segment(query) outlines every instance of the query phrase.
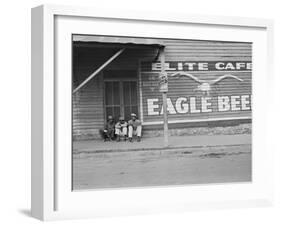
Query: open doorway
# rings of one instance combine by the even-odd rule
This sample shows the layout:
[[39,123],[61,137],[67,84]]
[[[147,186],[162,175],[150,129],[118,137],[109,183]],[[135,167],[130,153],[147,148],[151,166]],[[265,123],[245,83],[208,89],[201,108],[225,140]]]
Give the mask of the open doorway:
[[130,118],[130,113],[134,113],[138,114],[137,81],[137,75],[136,71],[130,70],[113,70],[109,71],[105,71],[104,74],[104,105],[105,119],[110,115],[114,117],[115,120],[118,120],[119,116],[123,116],[127,122]]

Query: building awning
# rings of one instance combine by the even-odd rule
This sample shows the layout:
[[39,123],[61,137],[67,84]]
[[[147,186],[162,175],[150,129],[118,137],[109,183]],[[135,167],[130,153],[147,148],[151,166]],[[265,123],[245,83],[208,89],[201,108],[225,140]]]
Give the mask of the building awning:
[[100,43],[119,44],[126,44],[143,45],[147,45],[154,46],[160,48],[160,47],[164,47],[164,43],[163,41],[159,39],[143,38],[120,37],[110,37],[104,36],[84,35],[73,35],[73,41],[76,42],[92,43],[93,42]]
[[98,74],[101,71],[109,64],[121,54],[125,49],[130,48],[136,48],[136,46],[143,48],[149,47],[150,48],[156,48],[158,49],[156,58],[158,58],[160,52],[164,52],[164,44],[161,40],[157,39],[143,38],[118,37],[101,36],[87,35],[86,35],[73,35],[73,42],[75,43],[79,43],[88,44],[92,46],[94,46],[91,44],[107,44],[111,47],[113,46],[112,45],[120,47],[117,52],[113,55],[106,61],[97,69],[90,75],[77,87],[73,90],[73,94],[77,92],[79,90]]

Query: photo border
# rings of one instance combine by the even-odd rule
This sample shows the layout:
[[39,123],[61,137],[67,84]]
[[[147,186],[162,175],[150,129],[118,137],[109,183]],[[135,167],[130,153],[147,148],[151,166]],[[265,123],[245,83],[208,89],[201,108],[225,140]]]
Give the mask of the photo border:
[[[203,24],[213,26],[211,25],[241,26],[251,28],[261,28],[266,29],[267,35],[267,65],[268,77],[272,84],[273,70],[273,24],[272,20],[234,17],[187,15],[163,12],[157,12],[117,11],[113,9],[104,10],[96,8],[93,9],[80,7],[49,5],[44,5],[32,9],[32,110],[32,202],[32,216],[42,220],[88,217],[96,214],[90,212],[84,215],[75,214],[68,212],[56,211],[56,200],[58,199],[56,191],[57,182],[56,169],[58,166],[55,150],[56,145],[55,141],[56,119],[55,114],[56,110],[55,91],[56,84],[54,76],[55,70],[55,43],[54,39],[55,35],[55,16],[69,16],[91,18],[101,18],[131,20],[131,21],[138,20],[149,22],[183,23],[193,23],[197,25]],[[245,206],[250,203],[246,200],[242,200],[232,203],[226,201],[217,207],[221,208]],[[272,203],[272,198],[264,199],[263,197],[250,205],[266,205]],[[200,209],[204,206],[208,208],[208,204],[200,202],[194,204],[194,208]],[[191,208],[186,206],[184,207],[179,207],[178,210],[187,210]],[[271,158],[272,150],[266,150],[268,153],[267,157]],[[216,208],[216,205],[209,205],[210,208]]]

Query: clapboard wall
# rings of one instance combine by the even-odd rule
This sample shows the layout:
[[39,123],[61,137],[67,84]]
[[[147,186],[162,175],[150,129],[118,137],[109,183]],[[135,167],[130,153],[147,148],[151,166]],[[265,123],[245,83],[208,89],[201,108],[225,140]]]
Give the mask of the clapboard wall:
[[[168,72],[169,85],[168,98],[172,103],[173,107],[172,111],[168,111],[169,123],[183,121],[210,120],[236,118],[251,118],[251,70],[229,71],[187,71],[200,80],[204,80],[210,82],[226,74],[234,75],[243,80],[242,82],[232,78],[225,79],[214,85],[211,85],[211,89],[208,95],[196,89],[199,83],[187,76],[175,77],[171,77],[172,72]],[[224,42],[217,41],[171,40],[165,40],[165,60],[172,62],[176,61],[195,62],[208,62],[211,64],[215,62],[251,62],[252,51],[252,47],[251,43]],[[140,89],[142,90],[143,120],[147,125],[163,122],[163,117],[161,113],[162,100],[161,93],[158,92],[159,88],[159,72],[153,71],[147,67],[152,63],[144,61],[141,66],[141,78]],[[212,112],[205,112],[191,113],[190,110],[186,113],[179,113],[176,109],[176,102],[179,97],[187,98],[187,101],[181,103],[190,105],[190,97],[196,98],[196,109],[202,109],[201,102],[201,98],[206,96],[210,99]],[[249,103],[246,109],[237,110],[237,109],[226,111],[217,111],[218,107],[218,96],[238,97],[236,100],[241,102],[241,97],[246,99]],[[155,115],[149,115],[149,107],[152,107],[148,103],[149,100],[155,100],[153,108]],[[236,106],[241,109],[241,103]],[[159,112],[158,116],[155,112]]]
[[[165,55],[166,61],[190,61],[204,62],[227,61],[252,61],[252,47],[251,43],[222,42],[216,41],[180,40],[161,40],[165,45]],[[138,94],[139,98],[139,114],[142,118],[145,125],[153,124],[162,122],[162,118],[161,114],[154,116],[148,115],[147,99],[159,99],[159,105],[161,108],[161,95],[158,90],[158,77],[159,73],[147,69],[144,65],[153,61],[157,55],[157,48],[133,48],[129,47],[117,59],[107,66],[105,70],[135,70],[139,72]],[[103,128],[105,122],[104,109],[104,88],[103,73],[101,72],[85,86],[73,95],[73,135],[77,138],[94,137],[98,136],[98,130]],[[73,48],[73,72],[72,76],[73,84],[73,88],[77,87],[84,80],[117,51],[121,48],[93,43],[74,43]],[[251,71],[236,71],[231,73],[243,79],[243,83],[230,79],[223,80],[213,88],[209,94],[211,97],[225,95],[251,95]],[[194,90],[198,84],[193,80],[187,77],[175,78],[169,76],[169,89],[168,96],[174,104],[178,97],[196,97],[199,101],[203,94]],[[169,122],[191,119],[198,120],[235,117],[251,117],[251,110],[245,111],[238,111],[186,114],[169,114]],[[199,79],[212,80],[226,73],[218,71],[195,71],[191,73]],[[216,102],[214,102],[212,107],[216,108]],[[199,102],[197,108],[201,107]]]
[[[72,114],[73,122],[72,126],[73,130],[73,137],[76,139],[82,139],[95,137],[99,137],[99,129],[103,128],[106,121],[104,111],[104,87],[103,72],[101,72],[92,79],[86,85],[73,95],[72,100]],[[115,53],[122,47],[108,47],[107,45],[95,44],[74,43],[73,48],[73,74],[72,72],[73,90]],[[124,51],[120,56],[107,66],[105,70],[114,70],[118,71],[127,70],[138,70],[139,58],[152,59],[156,56],[157,52],[155,48],[139,48],[135,49],[129,48]]]

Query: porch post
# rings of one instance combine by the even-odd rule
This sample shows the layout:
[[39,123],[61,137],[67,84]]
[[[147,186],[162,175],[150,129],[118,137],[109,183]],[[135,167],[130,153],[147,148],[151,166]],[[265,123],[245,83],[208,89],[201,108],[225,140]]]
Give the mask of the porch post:
[[163,112],[164,136],[164,147],[168,147],[168,124],[167,105],[167,101],[168,83],[168,79],[167,75],[165,71],[165,57],[164,48],[163,46],[160,50],[160,58],[161,66],[160,85],[160,92],[162,92],[163,108]]

